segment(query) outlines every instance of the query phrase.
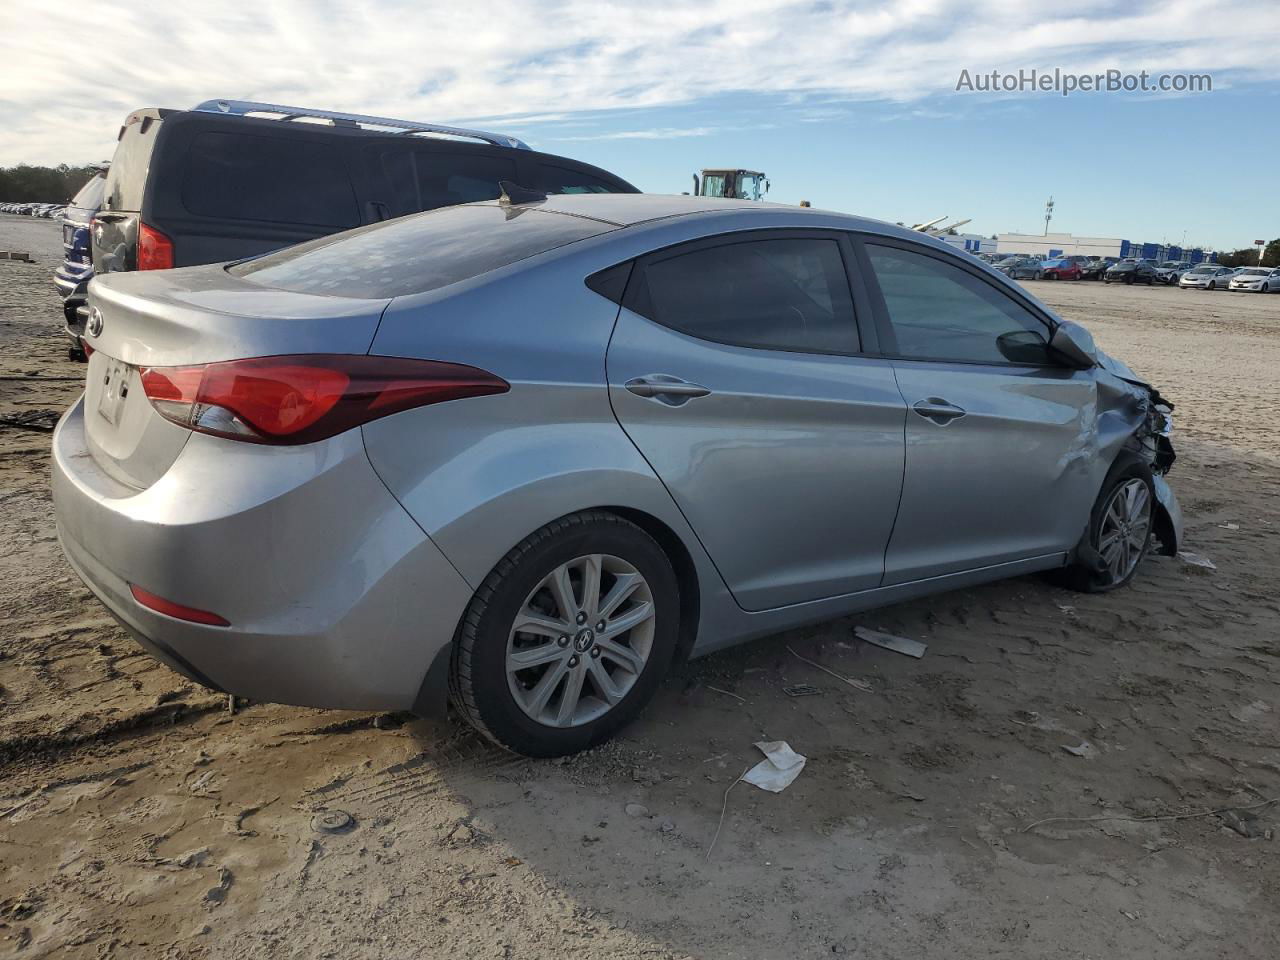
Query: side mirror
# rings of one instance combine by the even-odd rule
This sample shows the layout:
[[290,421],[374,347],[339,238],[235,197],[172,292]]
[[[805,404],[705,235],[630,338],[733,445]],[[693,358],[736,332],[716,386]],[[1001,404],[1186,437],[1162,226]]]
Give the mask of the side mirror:
[[1069,364],[1078,369],[1089,369],[1097,365],[1096,347],[1092,335],[1083,327],[1071,321],[1061,321],[1054,331],[1050,343],[1053,350]]

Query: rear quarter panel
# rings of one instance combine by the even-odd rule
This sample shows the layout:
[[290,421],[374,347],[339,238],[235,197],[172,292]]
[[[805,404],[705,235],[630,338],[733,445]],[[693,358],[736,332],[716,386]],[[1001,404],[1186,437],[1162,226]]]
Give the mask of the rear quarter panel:
[[372,422],[363,427],[369,458],[388,487],[474,588],[513,546],[548,521],[585,508],[615,506],[640,510],[657,518],[673,530],[713,579],[717,577],[662,483],[617,424],[608,399],[604,357],[619,307],[586,287],[583,278],[608,263],[569,257],[545,269],[507,268],[490,275],[494,282],[453,285],[431,294],[394,301],[385,314],[371,353],[466,363],[499,375],[511,384],[510,393],[431,405]]

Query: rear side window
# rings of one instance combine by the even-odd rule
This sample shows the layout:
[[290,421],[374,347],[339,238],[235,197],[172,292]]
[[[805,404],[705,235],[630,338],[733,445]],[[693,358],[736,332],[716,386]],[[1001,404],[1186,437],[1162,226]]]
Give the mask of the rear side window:
[[367,226],[360,229],[303,243],[229,268],[231,273],[262,285],[312,294],[378,299],[424,292],[479,275],[506,265],[616,228],[598,221],[526,209],[518,210],[495,205],[449,207]]
[[397,145],[390,148],[378,148],[373,156],[382,180],[390,191],[388,199],[395,217],[445,206],[497,199],[500,195],[499,180],[517,180],[516,162],[507,156],[437,150],[426,150]]
[[151,155],[161,123],[157,118],[143,117],[127,122],[112,159],[105,185],[102,208],[114,211],[139,212],[141,208]]
[[987,363],[1048,363],[1047,328],[1036,316],[986,281],[961,268],[934,257],[870,243],[866,246],[897,342],[897,354],[905,358]]
[[636,309],[664,325],[699,338],[748,347],[819,353],[857,353],[860,348],[849,287],[838,242],[832,239],[806,238],[776,238],[730,243],[697,250],[648,263],[644,269],[645,288]]
[[551,164],[539,163],[532,188],[548,194],[616,193],[624,191],[619,184],[611,183],[583,171]]
[[335,145],[319,141],[207,131],[195,135],[189,149],[182,191],[183,206],[194,215],[218,218],[306,225],[343,229],[359,224],[357,205],[349,177]]

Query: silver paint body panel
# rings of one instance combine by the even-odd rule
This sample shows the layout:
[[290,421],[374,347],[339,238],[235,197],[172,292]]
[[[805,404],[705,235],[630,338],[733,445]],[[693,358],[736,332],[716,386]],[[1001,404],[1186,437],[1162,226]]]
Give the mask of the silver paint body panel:
[[[939,591],[1060,566],[1080,536],[1103,474],[1133,428],[1133,418],[1113,412],[1137,389],[1104,370],[1002,368],[754,350],[697,340],[661,326],[588,289],[585,279],[603,269],[670,245],[736,231],[808,228],[890,236],[957,258],[944,243],[901,228],[823,211],[702,198],[604,195],[551,198],[527,214],[590,216],[618,226],[608,232],[424,294],[380,302],[288,293],[252,285],[215,266],[95,278],[89,300],[105,312],[86,395],[65,415],[54,436],[54,496],[60,537],[77,572],[122,621],[165,661],[229,691],[257,698],[322,706],[401,709],[412,705],[431,664],[448,653],[459,621],[478,586],[514,544],[553,519],[588,508],[622,509],[669,530],[692,560],[682,588],[699,596],[695,656],[761,635]],[[294,447],[259,446],[185,432],[154,415],[137,386],[111,423],[103,420],[99,378],[117,361],[135,378],[139,367],[310,352],[368,353],[472,364],[506,379],[510,393],[431,405],[395,414],[322,442]],[[205,627],[156,614],[134,602],[127,584],[230,619],[231,628]],[[627,380],[656,373],[708,386],[710,393],[676,406],[626,390]],[[909,409],[918,397],[935,395],[965,407],[967,416],[940,427]],[[984,267],[996,284],[1018,288]]]

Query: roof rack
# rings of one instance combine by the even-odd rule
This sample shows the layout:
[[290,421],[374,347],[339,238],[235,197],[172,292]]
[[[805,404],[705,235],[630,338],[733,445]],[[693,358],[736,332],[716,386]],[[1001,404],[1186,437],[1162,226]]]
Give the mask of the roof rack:
[[277,114],[279,120],[290,121],[317,119],[331,121],[334,125],[389,128],[401,135],[433,134],[481,140],[496,146],[528,150],[532,149],[525,143],[514,137],[471,129],[386,118],[250,101],[216,99],[203,102],[192,108],[197,111],[241,116],[258,113]]

